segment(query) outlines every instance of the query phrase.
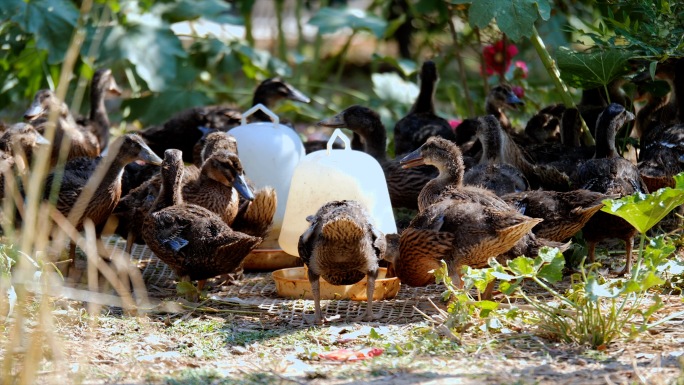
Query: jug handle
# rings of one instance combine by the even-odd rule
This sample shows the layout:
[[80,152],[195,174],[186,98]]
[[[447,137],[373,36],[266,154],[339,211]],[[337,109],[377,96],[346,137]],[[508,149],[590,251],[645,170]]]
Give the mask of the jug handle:
[[340,138],[344,144],[344,150],[349,151],[351,151],[351,144],[349,138],[343,133],[341,129],[337,128],[336,128],[328,141],[326,147],[327,155],[330,155],[330,151],[332,150],[332,146],[334,142],[337,138]]
[[279,124],[279,117],[269,109],[265,106],[260,103],[252,107],[242,114],[241,125],[247,124],[247,118],[253,114],[257,111],[260,110],[270,117],[276,128]]

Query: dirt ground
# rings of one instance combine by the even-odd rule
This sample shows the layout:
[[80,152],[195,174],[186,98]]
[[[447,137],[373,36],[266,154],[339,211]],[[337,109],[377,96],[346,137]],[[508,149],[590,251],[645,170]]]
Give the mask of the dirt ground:
[[[122,384],[476,384],[684,384],[684,319],[675,319],[633,340],[622,340],[611,344],[601,351],[551,341],[540,337],[533,327],[506,333],[489,334],[475,330],[462,334],[460,343],[436,336],[425,319],[415,318],[400,322],[357,323],[342,319],[320,327],[301,323],[300,315],[242,303],[238,304],[225,300],[225,294],[245,289],[252,283],[269,281],[269,275],[251,276],[237,287],[216,289],[209,299],[198,304],[176,299],[158,300],[148,314],[136,316],[123,314],[120,308],[102,307],[98,317],[90,317],[82,302],[59,300],[54,303],[55,334],[63,351],[52,363],[45,361],[36,381],[43,383]],[[684,306],[680,296],[665,296],[664,314],[682,310]],[[6,324],[2,336],[6,339],[12,328]],[[325,308],[330,313],[333,303],[342,301],[327,301]],[[425,303],[430,296],[413,299]],[[300,300],[309,310],[311,301]],[[438,302],[438,295],[429,298]]]

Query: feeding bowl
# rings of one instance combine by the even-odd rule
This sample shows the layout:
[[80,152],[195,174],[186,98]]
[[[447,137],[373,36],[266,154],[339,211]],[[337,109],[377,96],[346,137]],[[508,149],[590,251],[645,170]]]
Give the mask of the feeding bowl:
[[262,249],[255,249],[246,257],[243,263],[243,267],[245,270],[258,271],[270,271],[300,266],[303,264],[302,260],[298,257],[285,253],[281,248],[266,248]]
[[[310,282],[309,282],[306,267],[294,267],[275,271],[271,274],[275,282],[277,292],[280,297],[298,299],[302,298],[307,299],[313,299]],[[321,299],[350,299],[356,301],[367,301],[367,278],[364,277],[360,282],[350,285],[333,285],[321,278],[320,285]],[[373,294],[373,300],[379,300],[394,298],[400,289],[400,281],[397,277],[390,278],[386,278],[387,272],[387,268],[380,268],[375,284],[375,290]]]

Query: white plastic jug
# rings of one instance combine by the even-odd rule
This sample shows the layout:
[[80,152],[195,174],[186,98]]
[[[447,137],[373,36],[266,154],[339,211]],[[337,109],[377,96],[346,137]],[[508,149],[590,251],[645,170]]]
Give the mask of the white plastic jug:
[[[314,152],[306,155],[295,169],[290,188],[289,196],[285,210],[285,216],[278,241],[282,249],[289,254],[298,256],[298,239],[309,226],[306,217],[315,214],[320,207],[328,202],[336,200],[355,200],[361,203],[369,213],[374,223],[385,234],[397,232],[395,221],[383,170],[377,160],[363,152],[352,150],[349,140],[340,129],[336,129],[327,144],[327,149]],[[345,149],[332,149],[332,144],[338,136],[344,143]]]
[[[305,149],[299,136],[293,129],[279,123],[278,116],[261,104],[257,104],[243,114],[240,126],[230,130],[230,134],[236,138],[239,156],[247,177],[257,189],[267,186],[275,188],[277,199],[277,207],[271,231],[260,247],[265,248],[272,248],[277,247],[277,238],[282,224],[292,176],[296,166],[305,155]],[[259,109],[271,118],[273,122],[264,122],[246,123],[246,119]]]

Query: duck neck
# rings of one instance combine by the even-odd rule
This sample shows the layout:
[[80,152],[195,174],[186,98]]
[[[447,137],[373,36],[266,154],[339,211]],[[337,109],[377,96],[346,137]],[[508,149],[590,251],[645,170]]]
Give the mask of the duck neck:
[[90,94],[90,101],[91,105],[89,118],[91,123],[95,125],[95,133],[102,149],[104,149],[108,144],[110,123],[105,106],[105,94],[104,85],[99,83],[92,83]]
[[502,128],[507,130],[511,128],[511,123],[507,116],[504,112],[502,107],[497,107],[494,103],[488,102],[486,105],[486,113],[494,116],[499,121]]
[[155,212],[167,207],[183,204],[182,189],[182,170],[172,166],[169,170],[162,168],[162,182],[159,194],[150,212]]
[[[270,110],[272,110],[275,104],[274,98],[267,96],[266,92],[261,90],[262,89],[257,88],[254,95],[253,99],[252,106],[256,106],[257,104],[261,104]],[[258,110],[251,115],[250,118],[251,121],[262,122],[270,122],[271,118],[267,114],[260,110]]]
[[411,109],[410,113],[429,113],[434,114],[435,110],[433,100],[434,96],[435,86],[437,79],[436,73],[434,67],[430,70],[421,71],[421,81],[419,94],[414,104]]
[[612,120],[607,127],[598,127],[596,134],[596,145],[594,158],[610,158],[618,156],[615,146],[615,137],[618,127],[617,127],[619,123],[614,120]]
[[488,127],[486,132],[478,136],[482,145],[482,157],[480,160],[480,164],[495,162],[500,162],[502,159],[502,154],[503,142],[502,134],[497,127]]
[[463,185],[463,175],[464,169],[462,159],[459,159],[455,164],[446,165],[439,164],[433,165],[438,169],[439,173],[437,177],[429,181],[420,192],[418,199],[419,212],[422,211],[435,202],[438,197],[448,188],[453,188],[460,189]]
[[580,128],[578,120],[579,118],[579,113],[567,113],[563,115],[560,127],[561,141],[561,145],[568,147],[581,147],[580,138],[578,130]]
[[385,127],[379,119],[380,118],[373,118],[370,123],[372,126],[370,130],[368,130],[368,135],[360,135],[363,143],[365,152],[372,156],[379,161],[383,161],[387,159],[386,146],[386,140],[387,140]]

